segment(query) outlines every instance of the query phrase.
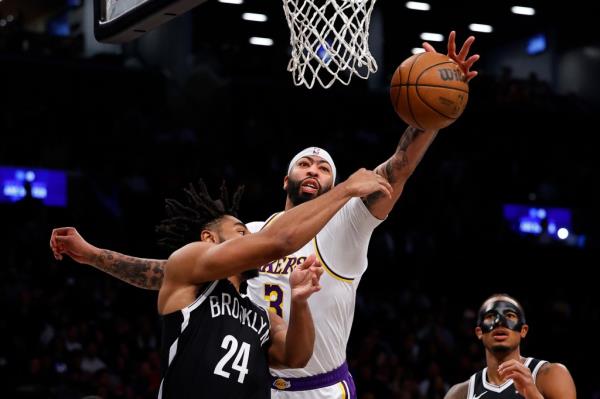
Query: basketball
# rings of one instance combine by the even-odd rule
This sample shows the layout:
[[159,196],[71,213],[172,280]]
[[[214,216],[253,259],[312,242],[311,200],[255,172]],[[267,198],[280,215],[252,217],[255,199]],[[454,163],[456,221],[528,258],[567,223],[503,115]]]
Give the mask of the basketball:
[[440,129],[446,127],[455,121],[463,112],[468,101],[469,88],[464,74],[458,65],[454,61],[444,54],[429,52],[425,52],[411,56],[401,63],[392,77],[390,94],[393,105],[398,115],[409,125],[421,129]]

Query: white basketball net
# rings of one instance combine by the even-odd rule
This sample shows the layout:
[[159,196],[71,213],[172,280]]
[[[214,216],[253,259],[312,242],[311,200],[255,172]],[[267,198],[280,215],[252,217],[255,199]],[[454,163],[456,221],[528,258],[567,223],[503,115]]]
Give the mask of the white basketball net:
[[286,19],[291,32],[290,41],[292,52],[287,71],[292,72],[294,84],[298,86],[303,85],[310,89],[317,81],[323,88],[330,88],[336,80],[348,86],[353,75],[366,79],[377,70],[377,64],[370,52],[368,42],[370,18],[376,0],[283,0]]

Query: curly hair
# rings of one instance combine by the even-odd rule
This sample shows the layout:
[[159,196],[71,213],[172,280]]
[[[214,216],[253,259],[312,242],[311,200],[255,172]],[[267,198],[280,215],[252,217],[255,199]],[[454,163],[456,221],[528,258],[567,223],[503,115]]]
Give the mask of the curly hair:
[[212,199],[203,180],[199,179],[197,186],[191,183],[183,190],[185,194],[185,203],[180,202],[174,199],[165,199],[165,206],[167,217],[156,226],[156,231],[160,237],[158,241],[159,245],[170,250],[178,249],[192,242],[198,241],[202,230],[213,227],[223,216],[228,215],[236,217],[239,209],[239,205],[245,186],[239,186],[235,192],[230,203],[227,187],[223,181],[220,190],[220,198]]

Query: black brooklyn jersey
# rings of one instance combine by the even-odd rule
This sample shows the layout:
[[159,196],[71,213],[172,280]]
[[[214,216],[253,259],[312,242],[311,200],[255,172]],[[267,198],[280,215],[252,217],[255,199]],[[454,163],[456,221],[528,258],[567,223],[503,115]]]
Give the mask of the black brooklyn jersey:
[[183,309],[163,316],[163,336],[161,355],[162,380],[158,399],[248,398],[257,399],[270,398],[270,378],[267,354],[270,324],[266,311],[240,295],[228,280],[219,280],[211,283],[198,297],[196,301]]
[[[487,367],[482,370],[472,375],[469,381],[467,399],[522,399],[523,397],[516,390],[512,379],[507,380],[503,385],[496,385],[488,382],[487,375]],[[534,382],[535,381],[539,370],[546,361],[531,358],[527,358],[524,364],[531,370]]]

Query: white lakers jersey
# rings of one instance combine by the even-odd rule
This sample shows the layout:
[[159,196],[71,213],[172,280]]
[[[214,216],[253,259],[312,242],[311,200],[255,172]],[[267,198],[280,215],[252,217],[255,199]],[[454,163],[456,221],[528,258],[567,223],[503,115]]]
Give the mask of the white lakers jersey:
[[[382,222],[373,216],[359,198],[352,198],[317,235],[314,239],[298,251],[284,258],[276,260],[259,268],[259,277],[248,280],[248,294],[252,301],[283,317],[289,323],[290,295],[289,276],[297,264],[303,261],[309,255],[316,254],[325,270],[321,278],[322,289],[308,299],[315,327],[315,345],[312,358],[304,369],[271,370],[273,375],[291,378],[315,375],[330,371],[340,366],[346,360],[346,347],[353,321],[356,291],[361,277],[367,267],[367,249],[373,229]],[[247,225],[249,231],[256,232],[280,214],[275,214],[265,222],[254,222]]]

